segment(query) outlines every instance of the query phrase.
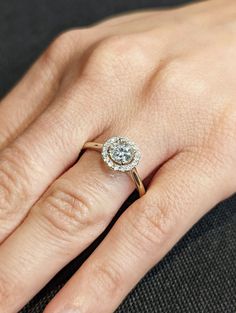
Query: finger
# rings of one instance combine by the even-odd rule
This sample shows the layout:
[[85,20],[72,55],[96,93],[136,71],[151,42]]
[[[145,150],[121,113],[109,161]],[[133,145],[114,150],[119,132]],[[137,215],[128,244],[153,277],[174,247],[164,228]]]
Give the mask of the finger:
[[45,313],[87,312],[112,313],[122,300],[148,270],[166,254],[173,246],[199,218],[218,202],[227,196],[226,187],[222,189],[222,180],[229,184],[229,174],[222,169],[222,164],[217,163],[213,157],[197,157],[187,153],[181,153],[164,165],[156,175],[146,195],[132,205],[120,218],[103,242],[47,307]]
[[[7,145],[18,135],[47,107],[54,97],[59,87],[62,75],[69,61],[73,56],[77,50],[81,49],[81,45],[70,39],[71,33],[69,32],[59,36],[49,47],[35,63],[22,79],[15,87],[0,103],[0,149],[3,149]],[[63,50],[61,47],[63,41]]]
[[[0,283],[0,294],[7,295],[8,301],[0,300],[0,312],[16,312],[35,294],[64,266],[82,251],[102,232],[122,203],[124,198],[134,186],[127,175],[114,178],[100,163],[100,156],[95,152],[88,152],[82,156],[81,160],[50,188],[47,193],[31,211],[23,224],[0,246],[0,262],[1,266]],[[17,271],[20,263],[21,271]],[[27,280],[28,284],[23,283]]]
[[[42,116],[8,147],[4,149],[0,155],[0,194],[1,192],[0,205],[1,209],[0,214],[0,241],[4,239],[22,220],[29,209],[40,196],[47,188],[52,181],[70,166],[76,159],[85,140],[91,133],[91,128],[87,127],[85,123],[81,122],[81,132],[77,132],[77,140],[75,140],[74,130],[69,127],[73,123],[69,121],[73,116],[68,117],[67,123],[69,130],[62,126],[64,122],[62,116],[57,118],[55,115],[45,112]],[[82,121],[86,119],[81,112],[81,117]],[[50,125],[47,131],[45,125]],[[69,134],[72,135],[69,141]],[[79,129],[76,125],[74,129]]]
[[[85,141],[96,137],[103,127],[107,127],[106,120],[110,118],[106,111],[100,112],[101,107],[96,104],[98,100],[96,94],[92,95],[91,89],[88,93],[88,88],[93,89],[93,84],[82,79],[77,72],[79,65],[74,70],[78,76],[72,86],[68,87],[68,81],[63,81],[63,87],[47,109],[19,136],[9,145],[0,152],[0,242],[6,238],[24,218],[28,211],[48,187],[55,179],[75,162]],[[56,46],[52,46],[53,49],[59,48],[66,39],[70,41],[76,36],[69,34],[69,39],[67,39],[68,34],[64,34]],[[86,38],[83,48],[83,50],[91,38],[89,35],[81,35],[80,38]],[[74,60],[70,60],[74,65]],[[77,35],[80,35],[81,30]],[[76,39],[74,43],[76,46]]]
[[[23,305],[41,288],[66,264],[86,248],[107,226],[123,202],[133,189],[134,185],[129,176],[122,173],[113,172],[106,167],[99,153],[94,151],[86,151],[75,165],[55,182],[30,212],[28,216],[23,223],[1,246],[0,251],[1,272],[0,277],[0,290],[3,294],[7,294],[8,300],[0,302],[0,311],[16,311]],[[150,155],[140,169],[140,173],[143,177],[153,169],[153,164],[161,163],[167,155],[160,145],[156,155]],[[31,283],[26,285],[22,282],[27,280]],[[21,272],[16,270],[21,263]]]

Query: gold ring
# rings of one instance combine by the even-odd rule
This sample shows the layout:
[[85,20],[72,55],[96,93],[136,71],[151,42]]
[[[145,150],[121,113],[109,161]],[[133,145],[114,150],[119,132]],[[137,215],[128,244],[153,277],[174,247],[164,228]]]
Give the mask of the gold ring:
[[140,197],[145,194],[145,188],[136,168],[140,160],[141,156],[140,150],[138,148],[134,143],[127,138],[123,137],[113,137],[109,139],[103,144],[101,143],[92,142],[88,142],[84,144],[83,149],[92,149],[101,152],[102,159],[108,167],[115,171],[125,172],[129,174],[136,186],[138,190]]

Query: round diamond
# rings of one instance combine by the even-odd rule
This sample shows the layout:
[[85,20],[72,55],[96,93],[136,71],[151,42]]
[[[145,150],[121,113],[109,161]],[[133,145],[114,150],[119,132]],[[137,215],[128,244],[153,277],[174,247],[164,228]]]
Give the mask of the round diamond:
[[108,166],[114,170],[124,172],[132,170],[139,162],[141,155],[139,150],[134,143],[129,140],[129,139],[122,137],[112,137],[104,143],[102,152],[102,156],[104,161]]
[[127,164],[131,162],[134,157],[134,150],[132,146],[128,143],[124,141],[118,141],[110,147],[109,152],[109,154],[112,160],[117,163],[122,165],[123,164]]

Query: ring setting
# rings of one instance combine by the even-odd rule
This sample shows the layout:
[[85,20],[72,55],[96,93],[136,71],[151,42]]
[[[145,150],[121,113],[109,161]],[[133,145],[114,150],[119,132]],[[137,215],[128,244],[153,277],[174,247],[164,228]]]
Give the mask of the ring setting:
[[137,166],[140,160],[141,156],[140,150],[138,148],[134,143],[127,138],[123,137],[112,137],[103,144],[102,153],[102,157],[104,162],[112,169],[116,171],[126,172],[130,171]]
[[141,153],[136,144],[127,138],[118,136],[114,136],[107,140],[104,144],[95,142],[88,142],[84,144],[83,149],[90,149],[95,150],[102,153],[101,154],[102,159],[106,165],[110,168],[115,171],[124,172],[130,175],[131,178],[135,184],[141,198],[145,193],[145,188],[141,179],[138,173],[136,166],[138,165],[141,158]]

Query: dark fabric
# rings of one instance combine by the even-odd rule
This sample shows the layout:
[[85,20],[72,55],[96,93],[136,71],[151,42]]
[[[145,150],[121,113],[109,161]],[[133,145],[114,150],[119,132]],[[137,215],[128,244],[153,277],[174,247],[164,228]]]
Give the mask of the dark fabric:
[[[118,309],[116,313],[142,313],[146,312],[171,313],[236,313],[236,195],[216,207],[196,225],[192,229],[156,267],[148,273]],[[109,15],[129,10],[152,7],[167,6],[192,1],[162,0],[109,0],[103,1],[99,0],[56,0],[52,1],[40,0],[14,0],[8,1],[0,0],[0,96],[4,95],[21,76],[33,61],[57,34],[69,28],[87,25]],[[20,313],[40,313],[51,299],[80,266],[106,234],[103,234],[93,245],[64,269],[23,309]],[[134,194],[126,203],[119,214],[134,200]]]

